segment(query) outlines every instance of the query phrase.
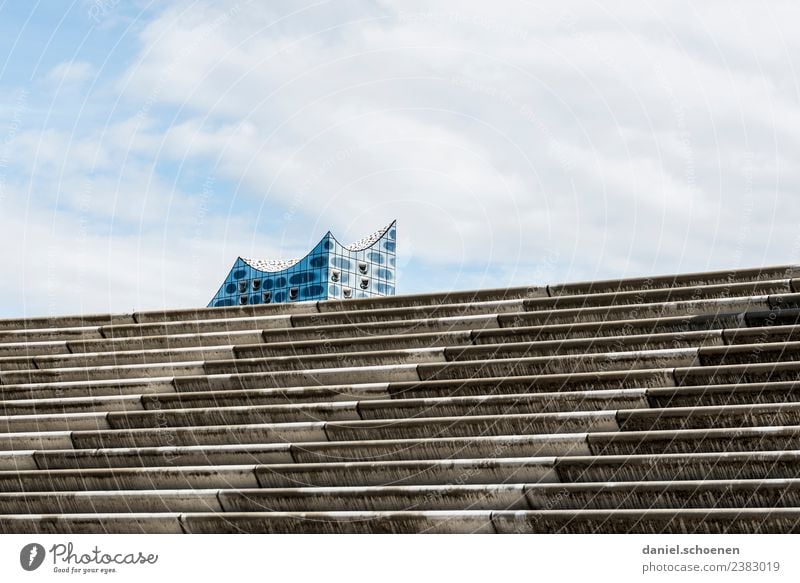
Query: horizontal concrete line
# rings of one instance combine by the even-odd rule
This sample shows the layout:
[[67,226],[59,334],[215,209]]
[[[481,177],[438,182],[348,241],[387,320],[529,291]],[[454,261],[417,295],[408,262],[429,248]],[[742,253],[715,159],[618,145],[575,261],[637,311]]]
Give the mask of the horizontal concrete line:
[[[746,325],[742,313],[737,312],[715,316],[689,315],[665,317],[649,317],[632,320],[612,320],[607,313],[602,322],[594,321],[581,323],[530,325],[515,326],[505,315],[501,317],[504,328],[499,329],[496,316],[484,316],[430,320],[414,320],[306,328],[291,328],[276,330],[254,330],[175,334],[164,336],[147,336],[58,342],[48,341],[0,344],[0,355],[12,356],[22,353],[71,353],[116,351],[167,350],[207,346],[261,344],[266,340],[275,346],[307,342],[346,342],[350,337],[356,342],[367,342],[369,338],[384,339],[395,337],[399,334],[414,337],[424,334],[430,335],[469,332],[476,343],[485,343],[484,338],[517,336],[521,339],[541,340],[577,339],[602,336],[615,336],[609,332],[615,331],[622,336],[657,332],[661,333],[712,330]],[[800,311],[793,308],[775,311],[765,310],[749,311],[747,317],[751,326],[776,325],[775,318],[783,318],[782,314],[790,315],[793,323],[800,321]]]
[[585,434],[557,434],[536,436],[479,436],[475,437],[340,442],[314,442],[290,444],[238,444],[166,447],[110,448],[38,451],[34,452],[0,452],[0,469],[37,469],[42,470],[69,469],[165,467],[194,466],[233,466],[247,464],[323,463],[365,461],[377,462],[406,460],[413,461],[431,460],[438,461],[459,459],[526,458],[590,454]]
[[693,480],[796,478],[800,467],[800,450],[781,451],[690,453],[635,455],[610,455],[586,457],[559,457],[555,465],[560,482],[611,482]]
[[0,471],[0,484],[4,492],[34,492],[92,490],[126,490],[236,488],[251,487],[366,486],[526,483],[634,482],[649,481],[788,479],[796,477],[800,461],[800,451],[782,452],[754,452],[608,456],[575,456],[511,458],[387,461],[237,465],[209,467],[196,466],[30,471]]
[[[405,397],[389,399],[389,383],[280,389],[258,389],[147,394],[136,396],[25,400],[0,402],[0,408],[20,414],[32,411],[50,413],[89,410],[136,411],[144,408],[151,411],[234,406],[266,406],[307,408],[355,400],[361,418],[393,419],[407,417],[453,416],[477,414],[481,412],[495,414],[548,412],[581,410],[685,407],[753,404],[779,402],[800,402],[800,382],[788,382],[676,387],[582,390],[545,392],[471,395],[412,398],[408,390],[395,396]],[[431,415],[437,411],[452,411],[446,415]],[[432,384],[422,382],[412,386],[423,386]],[[444,383],[434,381],[439,387]]]
[[775,403],[780,402],[793,403],[800,402],[800,381],[782,381],[778,382],[742,383],[674,387],[650,388],[646,389],[648,405],[653,408],[706,406],[743,404]]
[[66,514],[58,513],[41,515],[16,514],[0,516],[0,533],[5,534],[173,534],[185,534],[178,513],[117,513],[95,514]]
[[601,534],[605,533],[654,534],[784,534],[800,532],[800,509],[794,508],[765,509],[753,508],[718,509],[714,508],[664,509],[567,510],[503,511],[492,512],[492,524],[497,533],[520,534],[528,533],[549,534]]
[[[199,421],[186,416],[156,417],[150,426],[125,426],[125,417],[104,418],[112,429],[85,430],[75,427],[71,437],[78,448],[113,446],[142,446],[152,441],[164,446],[168,437],[174,445],[190,445],[208,443],[218,444],[220,439],[246,439],[241,433],[252,430],[252,438],[241,443],[259,443],[268,435],[271,439],[265,442],[348,441],[363,439],[397,439],[431,437],[464,437],[480,435],[520,435],[606,431],[618,430],[616,411],[601,410],[554,413],[436,417],[413,419],[341,421],[305,421],[265,422],[253,408],[238,411],[221,411],[207,420],[212,424],[204,425],[189,422]],[[55,432],[57,425],[53,420],[48,430]],[[70,417],[64,417],[64,423],[69,429]],[[189,425],[176,425],[184,420]],[[193,441],[201,438],[213,441]]]
[[499,484],[284,488],[254,489],[83,491],[36,493],[0,493],[0,515],[19,514],[68,514],[198,512],[277,512],[495,510],[559,510],[681,508],[789,508],[798,506],[796,501],[800,494],[800,479],[781,480],[742,480],[557,484]]
[[788,361],[800,361],[800,342],[783,342],[739,344],[716,347],[703,347],[698,350],[698,361],[703,366],[713,366],[743,364],[772,363]]
[[460,437],[393,439],[280,443],[270,442],[245,444],[235,443],[156,447],[107,447],[84,449],[56,449],[20,450],[0,452],[0,469],[65,469],[123,467],[237,465],[249,463],[267,463],[411,460],[435,460],[469,458],[611,455],[647,455],[800,450],[800,426],[790,427],[759,427],[736,429],[673,430],[620,433],[616,432],[564,433],[529,435],[480,435]]
[[130,490],[294,487],[301,485],[384,485],[399,484],[500,483],[512,480],[520,482],[551,482],[557,480],[553,468],[556,458],[548,457],[530,458],[459,459],[447,460],[326,463],[205,466],[156,467],[66,470],[0,471],[0,492],[38,492],[88,490]]
[[384,322],[408,320],[436,319],[494,315],[501,313],[519,312],[523,311],[523,299],[511,299],[480,302],[394,308],[345,311],[333,311],[316,314],[298,315],[292,316],[292,327],[297,328],[314,327],[330,325],[359,324],[374,322]]
[[256,330],[275,328],[292,328],[291,315],[268,315],[262,316],[239,318],[213,318],[201,320],[145,324],[102,326],[100,330],[104,338],[126,338],[142,336],[157,336],[181,334],[192,334],[206,332],[222,332]]
[[[710,345],[723,346],[722,331],[703,331],[585,338],[574,340],[509,342],[472,345],[472,330],[453,333],[377,337],[360,339],[369,342],[359,346],[355,338],[338,341],[341,347],[334,347],[331,341],[294,342],[274,344],[269,343],[154,350],[114,351],[37,356],[0,358],[0,372],[13,372],[24,378],[22,371],[34,371],[31,376],[61,374],[88,375],[115,370],[107,367],[119,367],[120,374],[134,373],[142,367],[178,368],[192,364],[205,363],[206,373],[215,374],[217,367],[245,372],[254,365],[257,370],[282,370],[324,366],[328,362],[352,361],[367,364],[384,364],[408,362],[412,359],[418,362],[471,361],[492,358],[562,356],[587,356],[591,354],[640,352],[649,350],[688,349]],[[427,345],[431,340],[442,340],[439,346]],[[37,368],[52,372],[38,373]]]
[[676,367],[674,371],[676,385],[681,386],[693,386],[713,384],[731,384],[788,381],[800,380],[800,360],[790,362],[777,362],[738,364],[694,367]]
[[740,282],[750,282],[764,280],[790,279],[796,277],[799,267],[792,265],[781,265],[747,269],[737,269],[709,272],[703,272],[684,274],[673,274],[622,279],[602,280],[568,283],[550,284],[548,288],[550,295],[584,294],[656,289],[686,286],[709,285],[730,285]]
[[788,294],[793,292],[790,279],[765,280],[708,285],[692,285],[683,287],[672,287],[574,295],[558,295],[547,298],[533,298],[525,301],[526,310],[542,310],[565,309],[585,307],[673,302],[678,301],[778,294]]
[[800,509],[740,509],[567,510],[509,510],[375,511],[192,513],[134,514],[12,515],[0,517],[0,532],[7,534],[63,534],[148,533],[195,533],[199,534],[250,533],[276,534],[287,533],[354,534],[499,533],[582,534],[619,533],[742,534],[791,533],[800,532]]
[[564,324],[578,322],[652,318],[668,316],[721,316],[745,311],[771,309],[769,295],[734,298],[717,298],[688,301],[646,303],[615,306],[604,306],[557,310],[534,311],[512,314],[499,314],[498,318],[502,326],[514,326],[538,324]]

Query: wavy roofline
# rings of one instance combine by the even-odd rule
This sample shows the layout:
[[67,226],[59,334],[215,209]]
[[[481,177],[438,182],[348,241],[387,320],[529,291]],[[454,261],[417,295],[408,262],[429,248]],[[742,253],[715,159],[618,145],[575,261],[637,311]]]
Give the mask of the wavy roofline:
[[[350,251],[356,252],[363,251],[372,247],[385,236],[392,227],[396,225],[398,219],[395,219],[386,226],[348,245],[342,244],[333,234],[330,230],[316,243],[307,254],[297,259],[260,260],[238,256],[238,260],[240,260],[253,269],[262,273],[277,273],[286,270],[299,263],[311,255],[314,250],[319,246],[321,242],[327,238],[331,239],[339,245]],[[263,269],[254,265],[250,262],[280,262],[288,265],[277,267],[274,269]]]

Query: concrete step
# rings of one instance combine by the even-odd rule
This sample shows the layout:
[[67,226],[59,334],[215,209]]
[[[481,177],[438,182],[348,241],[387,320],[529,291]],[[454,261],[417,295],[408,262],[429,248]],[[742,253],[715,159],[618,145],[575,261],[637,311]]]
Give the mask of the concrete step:
[[[653,431],[669,429],[692,429],[753,427],[757,426],[772,427],[796,425],[800,424],[800,403],[771,403],[763,404],[730,405],[705,407],[673,407],[661,409],[618,410],[616,418],[621,431]],[[111,413],[108,415],[122,415],[126,413]]]
[[322,313],[346,311],[384,309],[391,308],[432,306],[443,304],[456,304],[523,299],[547,296],[547,291],[545,286],[532,285],[519,287],[460,291],[453,291],[438,293],[415,294],[347,300],[328,300],[317,302],[318,311]]
[[506,300],[408,307],[392,308],[377,308],[366,310],[331,311],[317,314],[292,315],[291,326],[298,328],[345,325],[432,319],[453,318],[523,312],[525,300],[521,299]]
[[447,510],[583,510],[715,508],[790,508],[800,506],[800,480],[746,480],[557,484],[438,485],[400,486],[193,490],[57,492],[49,493],[0,493],[0,515],[19,514],[135,513],[260,512],[293,512]]
[[62,315],[47,317],[15,318],[0,319],[0,331],[41,330],[51,328],[82,328],[87,327],[96,328],[107,325],[120,324],[132,324],[137,323],[132,314],[88,314],[84,315]]
[[467,331],[488,328],[499,328],[498,315],[471,315],[463,316],[414,320],[402,320],[387,322],[373,322],[353,324],[309,326],[299,328],[265,329],[262,334],[264,341],[271,343],[320,340],[341,339],[355,337],[369,337],[405,334],[436,333],[442,334],[457,331]]
[[376,350],[399,350],[451,346],[465,346],[471,344],[472,330],[459,330],[446,332],[415,333],[380,336],[352,337],[339,339],[299,340],[284,342],[274,342],[234,346],[235,358],[248,358],[334,354],[357,352],[368,352]]
[[800,272],[797,266],[789,265],[783,265],[751,269],[742,269],[634,278],[603,280],[548,285],[547,290],[550,296],[608,293],[642,290],[660,289],[678,287],[713,285],[732,285],[742,282],[749,282],[791,279],[797,277]]
[[[468,417],[434,417],[422,419],[402,419],[391,421],[293,421],[281,423],[267,423],[257,413],[231,412],[223,413],[237,424],[219,425],[197,425],[198,419],[192,419],[193,425],[179,425],[180,421],[190,422],[185,416],[164,416],[159,424],[153,418],[133,420],[108,413],[105,420],[113,429],[83,430],[78,428],[72,432],[72,443],[76,449],[157,447],[166,446],[223,445],[230,443],[297,443],[323,441],[339,441],[416,439],[442,437],[458,437],[576,433],[619,430],[615,411],[579,411],[568,413],[521,414],[500,416],[492,415],[476,415]],[[21,424],[16,426],[17,433],[8,433],[10,440],[15,435],[26,435]],[[18,446],[5,449],[30,449],[24,440]],[[48,431],[60,431],[54,421]],[[155,423],[149,427],[135,426],[146,422]],[[216,422],[224,414],[218,412]]]
[[[507,435],[618,430],[615,411],[578,411],[574,412],[501,415],[476,415],[460,417],[429,417],[387,420],[361,420],[356,410],[356,402],[342,402],[309,406],[226,407],[213,409],[195,409],[77,414],[66,416],[16,416],[0,418],[0,430],[7,432],[33,430],[37,421],[43,430],[83,429],[78,425],[83,416],[88,416],[85,425],[103,424],[102,428],[121,429],[224,426],[273,424],[279,432],[281,424],[324,422],[324,430],[328,440],[393,439],[446,436],[461,437],[477,435]],[[634,417],[635,410],[626,410],[624,418],[633,428],[650,423],[650,417]],[[685,423],[700,423],[706,418],[694,411],[694,418]],[[789,405],[769,405],[762,408],[782,407],[788,409]],[[761,417],[768,418],[770,414],[765,410]],[[782,419],[790,416],[789,412],[783,412]],[[74,423],[77,427],[62,427]]]
[[[0,358],[0,378],[5,371],[18,373],[4,376],[8,383],[42,382],[54,377],[58,380],[76,380],[96,378],[133,378],[141,371],[161,370],[157,375],[165,376],[164,372],[174,365],[174,374],[179,375],[192,363],[204,362],[206,374],[218,374],[232,370],[240,372],[324,368],[347,362],[350,366],[363,365],[480,360],[495,358],[511,358],[542,357],[551,355],[582,357],[594,353],[689,349],[701,346],[723,346],[721,331],[695,332],[585,339],[574,341],[522,342],[463,346],[419,347],[391,350],[376,338],[371,346],[363,346],[364,350],[351,352],[339,351],[327,352],[329,346],[318,341],[314,343],[318,353],[295,354],[291,352],[293,343],[281,343],[282,350],[274,351],[274,345],[266,344],[162,350],[107,352],[41,356],[25,358]],[[403,336],[390,337],[389,345],[402,345]],[[462,338],[453,338],[456,342],[460,340],[470,341],[470,332],[461,332]],[[123,367],[117,371],[110,367]]]
[[797,480],[743,480],[711,482],[702,481],[580,484],[539,484],[353,487],[198,490],[51,493],[47,495],[22,493],[0,494],[0,514],[95,513],[138,512],[286,512],[448,510],[523,510],[534,509],[553,510],[689,508],[789,508],[799,506],[800,488]]
[[649,406],[655,408],[736,405],[767,403],[785,403],[800,402],[800,382],[785,382],[717,385],[707,385],[680,387],[651,388],[646,391]]
[[796,451],[760,452],[726,452],[679,454],[569,457],[559,457],[555,467],[560,482],[643,482],[656,481],[793,479],[800,475],[800,452]]
[[[201,512],[222,512],[223,508],[218,498],[221,493],[229,491],[215,489],[205,490],[177,489],[179,490],[91,491],[52,492],[42,493],[0,493],[0,515],[43,514],[118,514]],[[255,489],[242,489],[231,492],[260,492]]]
[[57,341],[100,339],[104,338],[101,327],[75,327],[73,328],[29,329],[0,331],[0,344],[14,344],[40,342],[53,343]]
[[659,509],[653,510],[559,511],[487,511],[481,510],[453,511],[347,512],[180,513],[135,514],[11,515],[0,517],[0,532],[7,534],[69,534],[142,533],[165,534],[185,532],[195,534],[251,533],[272,534],[290,533],[323,534],[370,534],[447,533],[452,534],[483,533],[557,533],[568,534],[636,533],[645,534],[670,533],[690,534],[711,533],[741,533],[778,534],[800,532],[800,511],[795,509],[717,509],[708,511],[693,509]]
[[156,364],[141,364],[64,368],[53,368],[0,372],[0,385],[40,384],[82,381],[90,381],[159,378],[179,376],[201,375],[205,373],[204,362],[200,361]]
[[132,411],[143,410],[142,395],[131,395],[127,396],[118,396],[41,399],[0,401],[0,415],[5,416],[28,415],[42,415],[61,414],[68,415],[74,413],[96,413],[114,411]]
[[464,438],[443,438],[342,442],[335,443],[323,442],[263,444],[242,444],[129,448],[73,449],[35,451],[3,452],[1,469],[70,469],[196,466],[218,466],[256,464],[321,463],[364,461],[430,460],[511,457],[534,457],[590,454],[586,434],[561,434],[538,436],[487,436]]
[[393,399],[454,397],[521,394],[529,394],[581,391],[626,389],[658,387],[673,387],[675,383],[671,369],[651,369],[647,370],[616,370],[599,372],[483,378],[477,378],[415,382],[388,382],[387,390]]
[[12,385],[0,385],[0,399],[4,401],[61,398],[137,395],[156,393],[172,393],[176,391],[174,377],[161,377],[145,379],[122,379],[60,382],[56,383],[32,383]]
[[705,299],[772,295],[777,294],[790,294],[794,292],[790,279],[779,279],[708,285],[674,287],[573,295],[562,294],[551,297],[529,299],[525,301],[525,310],[534,311],[583,308],[601,306],[612,306],[672,302]]
[[800,509],[770,509],[738,508],[734,509],[687,509],[577,510],[510,511],[492,513],[492,523],[497,533],[534,534],[594,534],[617,533],[642,534],[783,534],[800,532]]
[[637,320],[670,317],[683,317],[695,315],[713,316],[720,314],[738,313],[753,310],[763,310],[771,308],[768,295],[739,298],[727,298],[670,302],[661,302],[616,306],[609,306],[543,311],[534,311],[510,314],[501,314],[497,317],[503,327],[511,326],[560,325],[576,323],[599,322],[626,320]]
[[41,355],[60,354],[68,353],[67,341],[45,341],[41,342],[14,342],[0,343],[0,358],[6,359],[31,358]]
[[263,316],[234,318],[219,318],[189,321],[176,321],[145,324],[119,325],[102,327],[102,333],[104,338],[130,338],[144,336],[156,336],[209,333],[228,333],[234,331],[244,331],[292,328],[292,316],[283,314]]
[[679,386],[691,386],[731,384],[795,381],[800,380],[800,362],[787,362],[725,365],[698,367],[679,367],[674,370],[675,384]]
[[800,327],[793,325],[775,325],[771,326],[760,326],[753,328],[734,328],[723,330],[724,343],[728,345],[751,344],[761,344],[775,342],[791,342],[800,341]]
[[[231,359],[235,358],[233,346],[213,346],[163,350],[164,349],[148,350],[116,351],[40,356],[20,361],[21,370],[34,368],[39,369],[56,369],[82,367],[135,365],[153,365]],[[0,370],[6,370],[4,366],[7,361],[0,361]]]
[[770,342],[772,343],[742,344],[718,347],[704,347],[698,351],[698,361],[703,366],[711,366],[764,363],[800,361],[800,342]]
[[[343,388],[346,392],[334,394],[337,402],[344,400],[356,400],[358,413],[362,419],[387,419],[488,414],[528,413],[587,410],[616,409],[628,409],[648,406],[645,389],[598,391],[580,391],[565,393],[555,393],[432,398],[428,399],[388,399],[387,385],[373,386],[367,385],[366,389],[347,387]],[[286,407],[301,407],[303,403],[292,403],[293,395],[271,389],[261,390],[223,391],[152,395],[142,396],[143,408],[153,410],[209,408],[230,406],[253,407],[269,406]],[[12,402],[6,402],[7,410],[16,411],[13,407],[18,406],[20,411],[30,411],[31,406],[23,407],[24,401],[17,405]],[[114,402],[115,410],[138,410],[142,407],[131,406],[125,409]],[[91,409],[92,400],[80,401],[87,410]],[[316,401],[325,402],[326,395],[317,393]],[[48,404],[52,408],[58,407],[58,399]],[[50,411],[40,404],[40,411]],[[103,402],[98,402],[98,408],[102,407]]]
[[217,346],[234,346],[242,344],[257,344],[263,342],[262,330],[244,330],[227,332],[192,334],[180,334],[156,336],[143,336],[116,338],[102,340],[68,341],[67,346],[69,353],[132,352],[154,350],[164,351],[195,348],[203,348]]
[[[281,512],[206,514],[184,514],[181,518],[181,525],[187,533],[197,534],[220,533],[252,533],[361,534],[391,534],[414,533],[441,534],[490,534],[495,533],[489,511],[468,510],[460,511],[417,512],[413,511],[393,512],[320,512],[286,513]],[[229,521],[224,521],[221,517],[230,517]]]
[[5,534],[181,534],[186,532],[181,523],[179,514],[167,513],[158,514],[148,513],[80,514],[66,515],[58,514],[39,515],[19,514],[0,516],[0,533]]
[[693,508],[704,509],[727,508],[787,508],[800,507],[800,479],[766,479],[762,480],[717,480],[713,481],[699,480],[635,482],[611,482],[560,484],[533,484],[524,486],[526,501],[531,509],[549,510],[630,509],[676,509]]
[[625,431],[614,433],[597,433],[587,434],[588,445],[593,455],[645,455],[685,453],[772,451],[800,450],[800,426],[782,427],[768,426],[766,427],[718,428],[685,430]]
[[448,484],[453,482],[471,484],[492,484],[506,482],[510,479],[526,482],[553,482],[556,478],[553,470],[554,458],[539,457],[503,459],[364,462],[321,464],[276,464],[209,467],[201,466],[60,470],[0,471],[0,492],[47,492],[101,490],[151,490],[296,487],[300,485],[356,485],[425,484]]
[[481,360],[472,360],[442,364],[420,364],[417,368],[420,380],[470,379],[469,378],[559,374],[623,370],[662,369],[676,367],[691,367],[695,362],[698,349],[689,349],[674,349],[543,357],[522,358],[518,357]]

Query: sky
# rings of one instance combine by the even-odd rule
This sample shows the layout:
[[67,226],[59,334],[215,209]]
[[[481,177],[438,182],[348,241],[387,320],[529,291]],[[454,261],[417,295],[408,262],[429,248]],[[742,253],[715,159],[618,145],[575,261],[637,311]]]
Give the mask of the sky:
[[341,242],[354,241],[398,219],[398,293],[487,288],[792,263],[800,262],[800,84],[799,3],[792,1],[639,2],[418,0],[0,1],[0,317],[206,306],[237,256],[267,259],[301,257],[330,229]]

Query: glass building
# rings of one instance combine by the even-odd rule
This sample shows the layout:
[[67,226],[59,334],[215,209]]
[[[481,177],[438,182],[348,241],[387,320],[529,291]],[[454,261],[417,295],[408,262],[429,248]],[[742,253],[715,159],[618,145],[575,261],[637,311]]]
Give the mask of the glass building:
[[340,244],[329,231],[309,253],[301,259],[281,260],[259,260],[238,258],[208,307],[215,307],[332,299],[345,299],[395,295],[396,257],[396,220],[390,225],[350,245]]

